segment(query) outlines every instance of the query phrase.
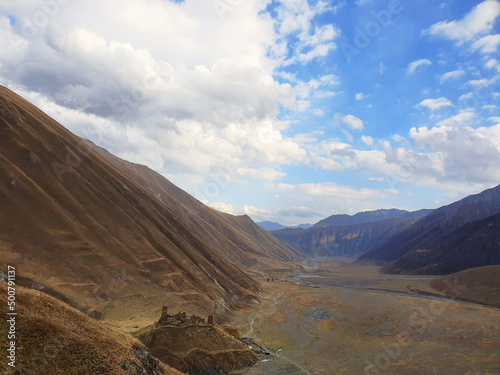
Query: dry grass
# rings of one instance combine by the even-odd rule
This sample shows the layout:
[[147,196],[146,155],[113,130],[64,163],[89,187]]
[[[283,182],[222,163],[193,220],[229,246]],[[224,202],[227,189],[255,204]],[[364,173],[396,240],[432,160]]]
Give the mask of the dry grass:
[[[302,367],[311,374],[365,374],[403,375],[426,374],[442,375],[457,374],[500,374],[500,311],[489,308],[452,302],[438,301],[415,296],[376,292],[360,289],[328,287],[312,288],[294,282],[282,282],[277,285],[286,293],[277,300],[276,313],[257,318],[253,326],[254,336],[259,342],[273,351],[280,349],[280,358],[256,366],[250,373],[254,375],[281,375],[304,374]],[[235,314],[234,323],[244,331],[250,327],[247,323],[257,314],[271,310],[272,297],[261,305]],[[352,277],[353,268],[345,267],[344,281]],[[393,351],[386,367],[383,360],[392,347]],[[342,270],[332,270],[338,279],[342,279]],[[268,283],[273,288],[267,291],[277,296],[276,285]],[[365,269],[367,277],[376,279],[376,275]],[[402,285],[416,281],[409,277],[407,281],[399,280]],[[363,269],[357,268],[357,273],[363,273]]]
[[227,327],[223,328],[206,324],[192,324],[184,326],[175,326],[160,324],[156,324],[139,331],[138,337],[151,351],[154,355],[164,362],[181,371],[201,371],[205,373],[216,370],[228,371],[252,365],[257,362],[257,358],[245,345],[233,338],[227,331],[238,333],[236,329]]
[[[57,374],[72,375],[88,375],[160,374],[181,374],[147,355],[144,347],[138,340],[114,330],[94,320],[54,298],[37,291],[16,287],[17,318],[16,325],[17,338],[16,342],[17,352],[16,374],[37,375],[53,375]],[[0,322],[1,347],[5,349],[7,342],[7,321],[3,318]],[[0,306],[7,306],[7,292],[5,283],[0,283]],[[0,368],[4,371],[8,368],[4,354],[0,358]]]

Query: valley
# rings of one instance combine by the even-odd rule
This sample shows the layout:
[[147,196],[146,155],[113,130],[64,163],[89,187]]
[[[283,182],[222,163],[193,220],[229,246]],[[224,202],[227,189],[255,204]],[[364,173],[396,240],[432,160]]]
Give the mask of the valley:
[[[162,375],[183,373],[191,375],[254,374],[400,374],[498,374],[500,370],[500,230],[500,185],[434,210],[407,211],[387,208],[350,215],[335,214],[315,224],[266,231],[246,215],[230,215],[205,205],[150,168],[123,160],[89,141],[75,135],[33,105],[5,87],[0,87],[0,265],[0,302],[7,307],[6,268],[16,268],[15,286],[19,302],[17,368],[5,374],[126,374]],[[7,319],[0,320],[0,332],[8,332]],[[0,339],[2,347],[10,345],[4,334]],[[0,357],[0,366],[4,372],[6,357]]]
[[[380,274],[375,267],[354,266],[346,262],[329,261],[322,265],[322,271],[308,270],[300,275],[301,282],[296,275],[274,275],[280,281],[265,284],[269,297],[255,310],[241,311],[235,314],[232,323],[251,335],[274,354],[270,360],[234,374],[441,374],[497,374],[500,369],[500,310],[493,307],[416,294],[416,289],[435,295],[441,293],[430,285],[437,277],[394,276]],[[458,289],[466,285],[455,285]],[[318,285],[328,283],[332,286]]]

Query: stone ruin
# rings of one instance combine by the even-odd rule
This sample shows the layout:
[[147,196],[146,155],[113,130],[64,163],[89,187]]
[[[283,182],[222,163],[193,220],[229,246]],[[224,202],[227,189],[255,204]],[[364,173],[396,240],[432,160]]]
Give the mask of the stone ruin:
[[198,316],[192,315],[188,317],[186,312],[180,312],[174,315],[168,315],[168,307],[163,305],[161,317],[157,323],[158,324],[176,326],[194,325],[205,324],[214,325],[214,319],[213,315],[208,315],[208,323],[205,319]]

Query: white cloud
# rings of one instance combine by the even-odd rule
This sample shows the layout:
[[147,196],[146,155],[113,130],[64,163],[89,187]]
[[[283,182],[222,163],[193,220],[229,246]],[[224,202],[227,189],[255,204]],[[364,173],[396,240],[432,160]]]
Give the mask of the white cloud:
[[486,54],[491,53],[495,53],[498,49],[499,44],[500,46],[500,34],[495,34],[497,35],[488,35],[474,42],[471,47],[473,51],[481,50],[480,51],[481,53]]
[[278,185],[279,190],[283,192],[292,192],[297,195],[304,194],[321,198],[352,199],[357,199],[361,200],[369,198],[376,198],[382,196],[398,194],[398,192],[389,189],[380,191],[366,188],[361,188],[350,186],[344,186],[329,182],[325,183],[310,183],[297,185],[283,184]]
[[355,99],[358,100],[362,100],[366,98],[367,96],[365,94],[361,93],[357,93],[355,96]]
[[226,213],[233,214],[235,213],[233,208],[232,205],[224,203],[225,202],[209,202],[208,205],[209,206],[217,210],[218,211]]
[[8,18],[0,17],[0,66],[5,65],[13,67],[21,61],[27,52],[29,42],[25,39],[15,33],[11,26]]
[[465,71],[463,70],[454,70],[456,71],[451,71],[446,73],[441,76],[440,80],[441,84],[450,79],[455,79],[460,77],[465,74]]
[[363,121],[360,119],[352,115],[347,115],[342,118],[342,120],[343,122],[351,127],[351,129],[358,130],[362,130],[364,127]]
[[496,82],[500,77],[500,76],[495,77],[490,79],[486,78],[476,79],[478,80],[472,80],[468,81],[468,83],[469,85],[478,87],[483,86],[488,86]]
[[467,125],[476,117],[476,113],[474,111],[466,110],[456,115],[444,120],[440,121],[435,125],[439,127],[443,126],[450,127],[459,126],[463,126]]
[[432,65],[432,63],[430,60],[426,59],[420,59],[409,64],[408,68],[407,69],[407,73],[410,74],[414,73],[418,67],[428,65]]
[[[288,208],[276,209],[260,208],[250,205],[245,205],[242,210],[244,214],[248,215],[255,221],[273,221],[285,225],[295,225],[300,222],[304,222],[304,220],[310,220],[310,224],[316,222],[325,217],[327,215],[305,206],[291,206]],[[288,200],[288,196],[282,197],[279,195],[275,196],[280,199],[284,198]]]
[[479,35],[486,33],[492,30],[496,20],[500,13],[500,2],[493,0],[486,0],[476,6],[462,19],[448,22],[446,21],[442,21],[435,24],[424,32],[428,34],[452,40],[459,44],[472,39]]
[[[187,0],[183,2],[126,0],[122,2],[110,1],[93,3],[91,8],[84,0],[74,0],[60,8],[58,14],[31,39],[22,37],[22,26],[40,8],[33,2],[14,2],[8,11],[18,20],[14,28],[7,18],[0,18],[0,78],[11,87],[24,94],[75,133],[90,139],[121,157],[148,165],[175,180],[200,182],[210,177],[219,165],[230,165],[231,179],[246,178],[277,181],[285,175],[279,168],[284,165],[305,163],[307,153],[296,143],[280,134],[289,124],[276,119],[281,107],[303,111],[310,104],[305,100],[297,101],[294,89],[290,84],[281,84],[272,77],[281,57],[274,49],[280,38],[275,32],[273,20],[261,12],[265,4],[257,0],[249,0],[241,3],[221,19],[210,2]],[[309,27],[310,32],[303,35],[303,43],[329,43],[338,31],[331,26],[319,28]],[[330,74],[310,81],[310,92],[338,83],[338,77]],[[316,15],[328,6],[316,4],[311,14]]]
[[486,68],[491,69],[496,69],[499,73],[500,71],[500,64],[497,59],[491,58],[493,59],[489,59],[485,65]]
[[475,129],[468,127],[442,126],[429,129],[425,127],[411,129],[411,136],[418,146],[433,149],[436,161],[442,165],[442,171],[438,173],[431,173],[420,170],[419,165],[415,164],[416,169],[421,178],[426,178],[435,183],[450,181],[476,183],[498,184],[500,173],[498,166],[500,162],[500,125]]
[[487,121],[493,122],[497,124],[500,124],[500,117],[491,117],[487,119],[489,120]]
[[[330,24],[319,26],[313,26],[312,21],[315,17],[328,11],[337,12],[340,8],[337,6],[333,7],[327,2],[321,1],[311,4],[306,0],[291,0],[287,1],[282,1],[276,9],[277,16],[279,23],[278,27],[281,38],[279,42],[286,46],[286,50],[293,49],[292,57],[285,61],[285,65],[289,65],[298,62],[302,64],[306,64],[317,58],[324,57],[337,48],[334,40],[338,38],[340,31],[334,25]],[[285,38],[292,34],[298,38],[298,42],[291,45]]]
[[436,99],[426,99],[419,103],[419,106],[427,107],[433,111],[437,110],[443,107],[449,106],[453,106],[453,104],[447,99],[443,97]]
[[361,138],[364,143],[368,146],[372,146],[374,142],[374,139],[372,137],[368,136],[362,136]]
[[474,97],[474,93],[473,92],[469,92],[469,93],[461,95],[458,99],[459,101],[463,101]]
[[307,82],[297,80],[296,84],[293,88],[295,94],[297,98],[305,99],[310,98],[311,94],[316,95],[325,91],[322,89],[327,86],[331,86],[339,84],[339,78],[335,75],[326,75],[320,77],[317,79],[313,79]]

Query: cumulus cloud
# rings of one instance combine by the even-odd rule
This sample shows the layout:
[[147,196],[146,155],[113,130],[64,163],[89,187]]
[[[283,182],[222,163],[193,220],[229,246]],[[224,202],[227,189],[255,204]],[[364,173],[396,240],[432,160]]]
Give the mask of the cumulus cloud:
[[[194,1],[174,2],[155,0],[144,2],[137,0],[97,2],[90,7],[84,0],[74,0],[59,7],[48,23],[27,37],[25,29],[40,8],[37,2],[13,2],[8,10],[18,21],[12,26],[8,18],[0,18],[0,78],[76,133],[90,139],[121,157],[148,165],[174,180],[201,181],[216,173],[219,165],[231,165],[230,178],[250,178],[270,181],[284,176],[279,166],[305,163],[306,153],[298,144],[282,135],[288,124],[276,119],[281,107],[299,111],[308,101],[297,101],[291,84],[278,82],[273,77],[274,70],[287,52],[273,49],[280,43],[273,21],[262,13],[264,4],[257,0],[250,0],[233,7],[221,17],[211,2]],[[336,29],[330,26],[318,28],[308,26],[301,39],[304,44],[326,44],[336,37]],[[336,83],[337,77],[332,74],[310,81],[310,92]],[[303,26],[328,6],[325,2],[314,7]]]
[[500,2],[493,0],[486,0],[476,6],[463,18],[459,20],[447,21],[442,21],[433,25],[428,29],[423,32],[427,34],[444,38],[449,39],[461,44],[465,41],[469,41],[477,36],[491,31],[500,13]]
[[418,105],[424,107],[426,107],[434,111],[444,107],[450,106],[454,105],[447,99],[443,97],[436,99],[426,99],[419,103]]
[[435,173],[428,174],[428,179],[433,179],[437,184],[439,180],[446,181],[473,181],[477,183],[497,183],[500,178],[500,172],[497,167],[500,162],[500,125],[475,129],[468,127],[443,126],[430,128],[424,127],[418,129],[412,128],[410,134],[417,145],[433,149],[436,159],[442,166],[442,170],[439,174]]
[[[298,62],[298,63],[305,64],[315,59],[326,56],[332,51],[338,47],[334,41],[339,37],[340,33],[339,29],[330,24],[319,26],[313,26],[311,22],[315,17],[329,11],[337,12],[339,8],[331,6],[328,2],[320,1],[312,4],[306,0],[282,1],[276,9],[277,16],[279,23],[279,34],[284,37],[277,42],[286,46],[285,51],[293,50],[292,57],[285,61],[286,65]],[[291,34],[296,35],[298,40],[295,44],[283,39]]]
[[432,65],[432,63],[430,60],[426,59],[420,59],[409,64],[408,68],[407,69],[407,73],[410,74],[414,73],[418,67],[428,65]]
[[343,122],[348,125],[351,129],[358,130],[362,130],[364,127],[363,121],[360,119],[352,115],[347,115],[342,118],[342,120]]
[[476,117],[476,113],[473,111],[469,110],[465,110],[456,115],[446,119],[439,122],[435,125],[439,127],[443,126],[447,127],[460,126],[469,125],[472,120]]

